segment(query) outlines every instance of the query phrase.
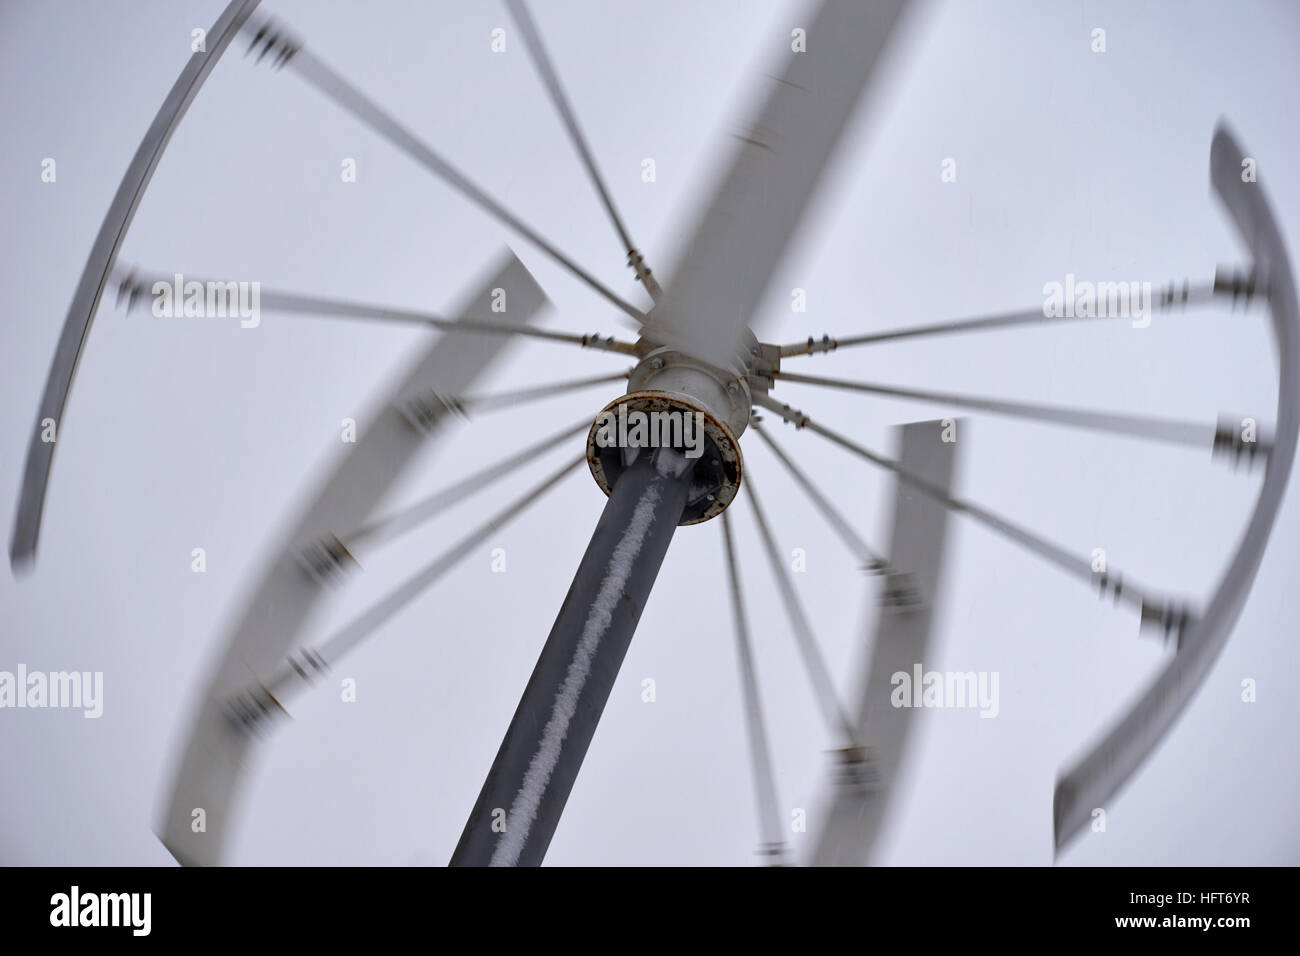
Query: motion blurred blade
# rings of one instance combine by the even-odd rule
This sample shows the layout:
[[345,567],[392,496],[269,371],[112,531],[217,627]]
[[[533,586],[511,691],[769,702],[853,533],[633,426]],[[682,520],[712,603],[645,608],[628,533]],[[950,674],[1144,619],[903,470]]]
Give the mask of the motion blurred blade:
[[[437,336],[373,411],[360,420],[370,424],[314,495],[263,571],[259,585],[224,641],[219,665],[205,687],[201,703],[181,756],[159,833],[168,850],[183,864],[218,864],[229,839],[243,769],[255,754],[256,726],[231,714],[231,701],[250,687],[269,686],[328,592],[322,580],[302,565],[303,554],[364,523],[420,447],[437,437],[447,418],[434,419],[425,430],[415,427],[402,411],[407,398],[431,389],[454,394],[463,393],[505,349],[507,338],[449,332]],[[509,309],[499,317],[522,326],[533,321],[549,302],[526,268],[510,253],[505,260],[453,314],[487,313],[495,289],[505,289]],[[196,811],[201,809],[205,827],[196,833]]]
[[806,51],[795,53],[787,42],[782,76],[763,78],[765,99],[748,126],[736,138],[732,158],[670,275],[665,295],[653,312],[647,335],[717,366],[729,367],[765,288],[783,256],[846,125],[893,32],[907,0],[824,0],[794,24],[806,28]]
[[[933,600],[939,588],[950,512],[944,505],[895,479],[895,512],[889,554],[891,568],[881,593],[876,636],[867,665],[855,736],[865,753],[842,752],[827,820],[816,845],[813,863],[822,866],[862,866],[868,863],[880,837],[882,821],[897,790],[897,783],[916,716],[912,707],[893,707],[894,674],[901,672],[913,677],[917,665],[927,668],[932,649]],[[956,443],[941,441],[942,429],[939,420],[907,424],[899,429],[899,461],[913,473],[947,491],[952,485]]]
[[141,142],[105,216],[75,292],[53,358],[31,436],[10,544],[11,567],[17,572],[31,566],[35,559],[43,510],[56,443],[47,439],[45,421],[55,422],[56,437],[63,436],[63,418],[74,377],[90,327],[122,241],[167,143],[206,78],[260,0],[232,0],[208,32],[207,51],[194,52],[172,87]]
[[1288,253],[1261,183],[1243,180],[1243,163],[1249,156],[1223,124],[1219,124],[1211,146],[1211,184],[1250,251],[1259,284],[1267,293],[1279,358],[1277,435],[1254,511],[1239,546],[1203,616],[1193,621],[1184,633],[1178,653],[1125,714],[1057,781],[1053,805],[1054,844],[1058,853],[1090,821],[1093,808],[1103,807],[1122,788],[1167,734],[1207,676],[1231,634],[1261,562],[1291,472],[1300,422],[1300,395],[1293,389],[1300,370],[1300,312]]

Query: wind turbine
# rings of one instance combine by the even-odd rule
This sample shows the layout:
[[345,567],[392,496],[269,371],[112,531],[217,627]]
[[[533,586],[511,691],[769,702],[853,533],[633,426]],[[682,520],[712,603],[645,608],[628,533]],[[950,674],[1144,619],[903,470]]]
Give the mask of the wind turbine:
[[[652,305],[645,311],[614,293],[535,228],[518,217],[315,54],[289,28],[257,13],[258,0],[233,0],[208,33],[207,52],[194,53],[151,125],[110,207],[69,310],[37,416],[10,546],[15,570],[34,561],[54,445],[42,439],[45,421],[62,419],[74,373],[103,291],[112,281],[129,306],[147,294],[158,274],[117,266],[117,252],[153,170],[184,112],[227,47],[243,32],[257,61],[288,69],[589,286],[620,313],[637,338],[554,332],[533,326],[549,302],[514,254],[504,254],[449,316],[290,293],[262,293],[267,311],[420,323],[443,332],[392,385],[353,449],[308,497],[293,531],[275,549],[222,651],[190,730],[160,829],[166,847],[183,863],[220,863],[231,833],[246,762],[293,696],[310,685],[481,542],[483,534],[513,519],[584,462],[608,500],[455,850],[454,865],[541,864],[676,528],[720,518],[764,849],[772,863],[788,862],[728,508],[743,491],[750,505],[801,655],[828,726],[843,745],[813,863],[868,862],[910,740],[910,711],[887,706],[890,673],[925,655],[951,515],[968,517],[1138,613],[1143,624],[1163,630],[1177,650],[1147,693],[1058,781],[1053,832],[1058,850],[1086,822],[1090,809],[1124,786],[1184,709],[1227,639],[1258,568],[1290,474],[1297,433],[1297,307],[1289,259],[1261,186],[1237,175],[1244,152],[1224,127],[1215,132],[1210,180],[1250,252],[1248,267],[1197,286],[1170,287],[1156,307],[1167,312],[1229,299],[1267,301],[1279,352],[1279,409],[1270,441],[1246,442],[1229,423],[1192,423],[787,373],[785,360],[901,339],[967,334],[1056,322],[1039,309],[781,345],[760,339],[754,327],[756,304],[790,244],[845,128],[905,16],[905,0],[821,0],[805,15],[807,49],[786,51],[744,135],[730,144],[728,161],[662,285],[629,235],[524,0],[506,0],[545,87]],[[1266,457],[1266,474],[1254,512],[1220,584],[1201,612],[1180,598],[1157,594],[1114,571],[1094,572],[1088,559],[953,491],[954,459],[935,421],[903,427],[896,458],[886,457],[782,402],[772,394],[784,380],[1184,445],[1201,445],[1216,455]],[[700,415],[706,424],[705,453],[693,460],[679,448],[601,447],[596,424],[576,423],[398,513],[376,516],[374,508],[420,447],[437,440],[449,420],[467,410],[488,411],[626,379],[627,391],[601,408]],[[884,599],[872,654],[863,664],[856,707],[844,707],[783,565],[739,441],[751,429],[787,469],[866,570],[885,575]],[[354,550],[390,539],[525,465],[551,446],[585,432],[586,448],[322,643],[304,643],[321,597],[355,570]],[[759,408],[895,475],[894,521],[888,556],[876,553],[758,419]],[[481,396],[471,391],[507,343],[527,337],[635,359],[628,371]],[[498,289],[507,292],[510,311],[493,314],[487,304]]]

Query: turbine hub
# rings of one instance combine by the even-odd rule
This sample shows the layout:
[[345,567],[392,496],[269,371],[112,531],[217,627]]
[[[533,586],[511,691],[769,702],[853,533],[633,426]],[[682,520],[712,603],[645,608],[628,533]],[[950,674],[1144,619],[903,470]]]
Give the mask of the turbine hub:
[[703,523],[726,509],[739,490],[744,465],[738,438],[750,421],[751,395],[742,366],[730,372],[698,361],[670,347],[660,347],[647,354],[630,374],[628,393],[609,403],[596,418],[588,434],[587,461],[598,486],[609,496],[621,473],[642,455],[657,448],[674,448],[684,456],[690,472],[690,488],[679,525]]

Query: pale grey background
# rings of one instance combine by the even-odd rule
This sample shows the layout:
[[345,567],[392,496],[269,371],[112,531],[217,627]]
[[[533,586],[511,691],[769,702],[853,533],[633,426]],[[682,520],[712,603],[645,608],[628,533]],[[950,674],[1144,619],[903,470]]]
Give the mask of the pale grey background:
[[[913,23],[914,46],[848,135],[806,237],[776,277],[762,315],[778,341],[1037,305],[1048,280],[1205,278],[1242,254],[1207,189],[1208,146],[1216,118],[1228,116],[1255,157],[1290,241],[1300,241],[1296,73],[1300,10],[1292,3],[943,3]],[[100,721],[61,711],[0,711],[0,862],[86,864],[171,862],[150,829],[192,697],[253,570],[313,477],[341,452],[338,421],[362,414],[423,332],[269,314],[255,331],[228,320],[156,320],[105,303],[93,328],[61,434],[36,574],[19,583],[0,573],[1,668],[104,670],[107,702]],[[235,863],[442,863],[448,858],[604,499],[581,474],[438,585],[339,670],[360,685],[356,705],[326,689],[300,702],[252,781]],[[297,79],[245,61],[241,42],[216,69],[166,152],[123,248],[122,261],[417,308],[447,306],[508,240],[553,297],[552,328],[616,331],[612,311],[528,244],[511,236]],[[1163,652],[1134,620],[976,525],[955,520],[934,667],[1000,671],[1001,716],[927,711],[884,860],[891,863],[1050,863],[1054,775],[1153,673]],[[211,26],[220,2],[5,3],[0,9],[4,324],[0,391],[0,497],[7,532],[34,410],[66,307],[97,228],[137,143],[189,53],[190,29]],[[717,526],[679,533],[552,847],[549,863],[751,863],[757,837]],[[747,92],[804,17],[798,5],[737,2],[621,4],[539,3],[536,15],[618,202],[653,267],[666,269],[726,135],[739,130]],[[317,51],[609,284],[644,302],[513,30],[505,55],[489,52],[489,31],[510,22],[493,3],[278,3],[271,4]],[[1086,836],[1062,858],[1072,864],[1299,862],[1295,593],[1300,517],[1291,494],[1233,639],[1172,736],[1110,809],[1108,832]],[[961,490],[1081,552],[1105,546],[1113,563],[1153,586],[1205,599],[1243,527],[1260,480],[1194,452],[980,417],[961,433]],[[1272,421],[1277,382],[1265,315],[1215,309],[1133,330],[1126,322],[961,337],[791,360],[800,371],[1207,420],[1225,411]],[[816,829],[827,743],[742,501],[736,513],[784,809],[806,808]],[[809,570],[796,581],[845,693],[873,620],[868,583],[761,445],[744,443],[784,549],[806,548]],[[509,441],[591,415],[615,393],[598,389],[463,427],[393,497],[406,501],[503,452]],[[780,435],[881,547],[892,485],[864,463],[788,428]],[[329,613],[337,626],[487,514],[488,499],[383,550]],[[890,425],[946,410],[784,386],[777,393],[875,448],[890,450]],[[619,369],[620,358],[540,344],[515,349],[484,388]],[[808,289],[808,313],[790,314],[789,289]],[[359,183],[340,182],[341,158],[358,159]],[[207,548],[208,573],[190,573],[190,550]],[[1089,52],[1092,27],[1107,29],[1108,53]],[[490,573],[491,548],[507,549],[508,573]],[[57,159],[58,183],[40,182],[41,158]],[[939,182],[944,157],[957,159],[958,183]],[[1258,704],[1239,702],[1245,677],[1258,681]],[[641,183],[641,158],[657,160],[658,182]],[[640,702],[642,678],[657,680],[658,702]]]

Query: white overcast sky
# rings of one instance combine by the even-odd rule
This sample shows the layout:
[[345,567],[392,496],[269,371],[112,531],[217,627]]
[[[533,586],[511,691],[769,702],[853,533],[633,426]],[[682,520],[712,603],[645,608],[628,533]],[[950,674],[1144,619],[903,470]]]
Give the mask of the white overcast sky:
[[[1050,280],[1204,280],[1243,252],[1208,189],[1208,149],[1216,119],[1227,116],[1253,156],[1291,243],[1300,242],[1298,7],[1279,3],[937,3],[911,24],[911,44],[850,129],[802,239],[776,274],[759,316],[770,340],[850,333],[1036,305]],[[0,573],[0,669],[104,671],[104,717],[57,711],[0,711],[0,863],[168,864],[152,826],[195,695],[253,574],[321,471],[340,455],[339,420],[363,415],[430,332],[268,313],[257,330],[226,320],[158,320],[117,310],[107,295],[91,333],[59,439],[37,570],[23,581]],[[237,863],[439,863],[447,861],[605,499],[580,473],[416,602],[336,672],[358,682],[355,705],[328,687],[300,701],[256,770],[230,860]],[[621,329],[605,303],[288,72],[253,66],[239,43],[217,67],[169,146],[122,248],[122,262],[434,311],[454,301],[508,242],[552,297],[547,327],[583,332]],[[1073,580],[960,517],[954,520],[931,668],[1000,672],[1000,714],[924,712],[882,861],[901,864],[1049,864],[1054,778],[1161,665],[1161,645]],[[0,277],[9,310],[0,337],[0,503],[16,501],[27,440],[58,332],[93,238],[139,140],[189,54],[190,31],[217,18],[221,2],[28,2],[0,7],[0,201],[6,226]],[[717,526],[678,532],[550,851],[548,863],[752,864],[758,839]],[[805,15],[799,3],[536,3],[536,16],[626,221],[662,280],[757,78],[778,61]],[[1173,733],[1110,808],[1106,834],[1089,834],[1063,856],[1065,864],[1300,863],[1300,700],[1295,693],[1300,509],[1289,494],[1236,633]],[[606,282],[641,303],[615,238],[513,31],[504,55],[490,52],[490,32],[509,18],[497,3],[276,3],[266,4],[332,64]],[[958,489],[1082,554],[1104,546],[1114,567],[1204,605],[1243,528],[1261,480],[1194,451],[977,416],[961,431]],[[789,360],[810,373],[1212,421],[1222,412],[1273,420],[1278,382],[1265,312],[1210,309],[1135,329],[1125,322],[966,336]],[[811,831],[789,837],[802,855],[818,822],[829,741],[807,687],[744,500],[734,512],[784,815],[806,807]],[[783,549],[808,552],[797,586],[845,696],[873,627],[876,579],[866,579],[762,446],[743,442]],[[513,443],[595,414],[616,392],[596,389],[465,425],[411,470],[388,504],[406,502],[506,453]],[[329,609],[322,638],[502,504],[496,491],[383,550]],[[777,435],[881,549],[889,528],[892,482],[809,433]],[[776,393],[877,450],[892,452],[892,426],[950,410],[787,385]],[[621,369],[622,358],[541,343],[515,348],[481,385],[486,390]],[[574,449],[558,449],[517,481],[534,480]],[[192,548],[206,548],[208,573],[190,573]],[[808,312],[790,312],[791,288],[807,289]],[[357,159],[358,183],[340,181],[343,158]],[[1242,679],[1258,682],[1258,702],[1240,702]],[[1107,52],[1090,52],[1092,28],[1106,29]],[[44,157],[57,160],[57,183],[40,182]],[[946,157],[957,160],[957,183],[939,181]],[[507,573],[491,573],[495,547],[506,548]],[[641,702],[643,678],[656,680],[657,702]],[[645,157],[656,160],[657,182],[640,180]]]

